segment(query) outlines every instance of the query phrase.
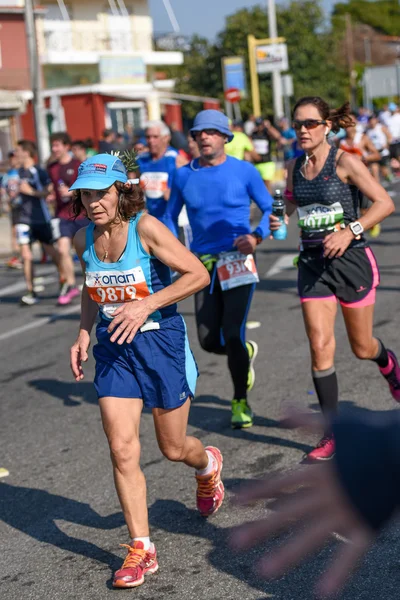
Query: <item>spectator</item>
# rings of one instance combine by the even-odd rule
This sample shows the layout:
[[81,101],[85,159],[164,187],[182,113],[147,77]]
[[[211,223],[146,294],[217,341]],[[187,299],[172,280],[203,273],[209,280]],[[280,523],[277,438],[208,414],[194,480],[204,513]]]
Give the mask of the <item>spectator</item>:
[[281,143],[283,147],[284,161],[286,166],[288,161],[293,159],[295,155],[295,145],[297,138],[295,130],[291,127],[287,118],[284,117],[279,120],[279,126],[282,138]]
[[1,192],[2,202],[8,206],[8,210],[11,222],[11,235],[12,257],[7,261],[7,265],[9,268],[22,269],[22,263],[20,259],[19,247],[17,239],[17,234],[16,227],[19,211],[18,207],[22,201],[19,192],[19,174],[18,170],[19,164],[19,160],[14,150],[8,153],[8,158],[9,168],[3,177],[1,183]]
[[133,148],[137,155],[139,155],[148,152],[149,150],[146,139],[145,137],[141,137],[133,144]]
[[102,136],[102,140],[99,141],[99,153],[110,153],[116,149],[115,146],[115,134],[112,130],[106,129],[103,132]]
[[233,134],[233,140],[226,144],[225,149],[226,154],[240,160],[247,160],[257,162],[260,160],[260,156],[255,150],[252,140],[243,132],[243,122],[235,120],[230,124],[230,128]]
[[52,133],[50,138],[52,153],[55,159],[48,169],[49,175],[53,185],[56,201],[55,217],[59,229],[57,237],[59,237],[58,244],[59,257],[60,290],[57,304],[64,305],[69,304],[73,298],[79,295],[79,290],[76,285],[74,267],[71,255],[72,241],[75,234],[81,227],[86,226],[89,222],[86,217],[73,218],[72,205],[73,193],[69,189],[78,176],[78,168],[81,162],[70,155],[71,145],[71,140],[68,134],[64,132]]
[[250,137],[253,133],[256,127],[255,120],[256,122],[256,120],[254,115],[249,115],[249,116],[245,123],[244,124],[244,133]]
[[76,140],[72,142],[71,148],[74,158],[78,160],[80,163],[85,161],[88,157],[87,147],[84,141],[80,140]]

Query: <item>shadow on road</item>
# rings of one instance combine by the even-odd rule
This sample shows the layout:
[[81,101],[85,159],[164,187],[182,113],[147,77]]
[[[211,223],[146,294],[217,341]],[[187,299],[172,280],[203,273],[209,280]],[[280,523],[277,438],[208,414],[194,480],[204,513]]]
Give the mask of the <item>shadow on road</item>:
[[[15,486],[1,482],[0,487],[0,519],[12,527],[37,540],[78,555],[98,561],[110,567],[111,572],[120,566],[121,558],[89,542],[72,537],[60,530],[55,521],[61,520],[88,527],[105,530],[117,529],[125,524],[121,511],[103,518],[87,504],[68,498],[50,493],[44,490]],[[70,556],[66,556],[63,560],[69,560]]]
[[[64,405],[69,407],[80,406],[84,402],[95,405],[98,405],[97,395],[92,382],[67,382],[54,379],[38,379],[29,381],[29,386],[41,392],[44,392],[63,401]],[[76,400],[72,397],[77,397],[81,398],[81,401]]]
[[[192,404],[189,416],[189,424],[201,431],[217,433],[224,436],[267,444],[282,447],[292,448],[307,453],[312,449],[309,445],[303,444],[291,439],[287,439],[270,435],[255,433],[253,429],[233,430],[230,425],[231,407],[230,401],[224,400],[212,395],[208,396],[198,396]],[[260,427],[282,429],[279,421],[262,417],[256,415],[254,419],[254,427]],[[195,437],[200,437],[195,431]],[[214,406],[216,404],[222,407]]]

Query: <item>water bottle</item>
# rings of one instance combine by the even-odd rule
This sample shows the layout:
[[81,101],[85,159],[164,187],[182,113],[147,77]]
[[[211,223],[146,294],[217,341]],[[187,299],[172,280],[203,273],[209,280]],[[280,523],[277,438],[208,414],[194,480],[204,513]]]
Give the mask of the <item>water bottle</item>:
[[278,218],[281,224],[278,230],[272,231],[273,238],[276,240],[285,240],[287,236],[287,226],[285,222],[286,207],[284,200],[282,196],[282,192],[278,189],[277,189],[274,195],[272,206],[272,215]]
[[59,179],[58,182],[58,188],[61,200],[64,203],[69,203],[71,199],[72,198],[68,195],[65,195],[65,190],[67,187],[65,183],[62,179]]

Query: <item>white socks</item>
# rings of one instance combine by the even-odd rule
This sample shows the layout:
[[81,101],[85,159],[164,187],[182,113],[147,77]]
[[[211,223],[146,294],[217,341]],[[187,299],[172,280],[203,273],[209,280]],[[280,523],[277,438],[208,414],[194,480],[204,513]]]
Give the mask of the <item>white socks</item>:
[[130,543],[132,545],[135,543],[133,542],[139,541],[143,543],[145,551],[146,550],[150,550],[148,551],[154,552],[154,545],[151,543],[150,538],[151,537],[136,537],[132,539]]
[[216,461],[212,453],[207,450],[206,451],[206,452],[208,456],[208,464],[206,468],[201,470],[196,470],[196,474],[202,476],[206,475],[210,475],[216,470],[217,466]]

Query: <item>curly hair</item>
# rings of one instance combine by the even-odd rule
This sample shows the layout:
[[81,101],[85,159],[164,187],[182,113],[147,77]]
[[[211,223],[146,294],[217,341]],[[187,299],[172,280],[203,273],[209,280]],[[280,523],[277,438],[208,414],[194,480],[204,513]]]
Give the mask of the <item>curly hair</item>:
[[[124,183],[117,181],[114,184],[117,190],[119,198],[117,209],[117,216],[123,221],[128,221],[145,208],[145,202],[143,192],[139,186],[129,183]],[[75,219],[82,214],[87,215],[86,211],[83,204],[81,196],[81,190],[79,189],[74,192],[72,207],[73,214]]]
[[349,102],[344,103],[339,109],[330,109],[328,103],[320,97],[316,96],[307,96],[298,100],[293,110],[293,115],[300,106],[313,105],[319,112],[323,120],[329,120],[332,124],[332,132],[337,133],[341,128],[345,129],[353,126],[353,122],[351,116],[351,111]]

